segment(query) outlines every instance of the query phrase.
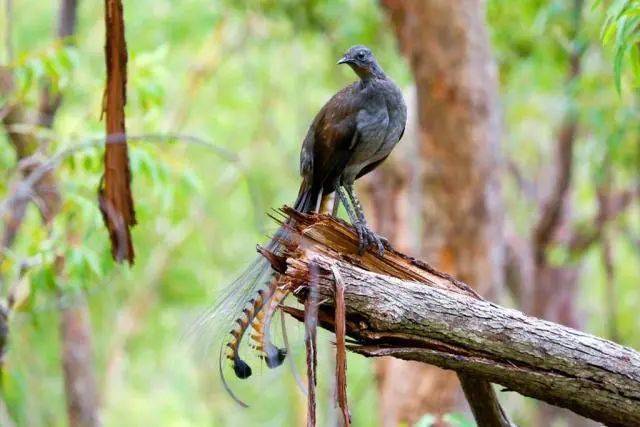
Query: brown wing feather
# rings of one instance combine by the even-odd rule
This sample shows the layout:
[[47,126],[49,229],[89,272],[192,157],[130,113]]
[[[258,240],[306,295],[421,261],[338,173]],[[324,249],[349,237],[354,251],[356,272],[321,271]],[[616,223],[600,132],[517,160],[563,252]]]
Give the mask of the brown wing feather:
[[313,188],[325,188],[325,192],[332,190],[336,179],[340,176],[351,155],[350,147],[356,134],[356,119],[359,107],[359,83],[354,83],[344,88],[333,96],[322,108],[316,116],[310,127],[304,142],[301,155],[301,172],[304,178],[309,182]]

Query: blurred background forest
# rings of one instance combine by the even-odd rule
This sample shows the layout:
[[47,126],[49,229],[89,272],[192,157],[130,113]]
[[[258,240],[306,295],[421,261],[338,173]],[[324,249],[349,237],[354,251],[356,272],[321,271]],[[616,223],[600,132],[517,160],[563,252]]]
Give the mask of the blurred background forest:
[[[134,195],[139,225],[133,231],[137,262],[131,267],[115,265],[95,197],[103,167],[104,124],[100,119],[105,82],[103,2],[4,0],[1,15],[0,84],[0,211],[3,222],[0,279],[3,304],[10,305],[6,354],[3,359],[0,426],[104,425],[108,426],[301,425],[305,419],[305,401],[287,369],[263,370],[246,382],[233,385],[253,407],[242,411],[224,393],[217,375],[217,350],[203,355],[184,336],[200,313],[215,301],[216,293],[255,255],[254,247],[276,229],[267,212],[295,199],[298,187],[298,159],[301,142],[314,115],[332,93],[356,78],[350,70],[334,64],[351,44],[367,44],[385,69],[406,92],[412,121],[401,146],[383,168],[360,183],[374,227],[400,249],[461,277],[497,302],[640,349],[640,281],[640,118],[638,112],[638,4],[632,1],[500,0],[440,2],[432,0],[247,0],[123,1],[129,54],[127,116]],[[472,425],[452,375],[430,368],[415,367],[349,355],[349,396],[355,425],[394,425],[401,423]],[[71,151],[50,176],[62,198],[59,213],[41,215],[42,199],[29,204],[18,232],[11,237],[10,199],[32,163],[88,141],[90,146]],[[589,425],[586,421],[508,392],[499,394],[508,412],[519,425]],[[320,425],[333,425],[330,335],[320,339],[319,400]],[[289,321],[294,357],[302,367],[303,327]],[[59,14],[77,6],[77,25],[68,34],[60,33]],[[100,420],[83,424],[73,411],[99,415]],[[80,407],[66,406],[78,394]]]

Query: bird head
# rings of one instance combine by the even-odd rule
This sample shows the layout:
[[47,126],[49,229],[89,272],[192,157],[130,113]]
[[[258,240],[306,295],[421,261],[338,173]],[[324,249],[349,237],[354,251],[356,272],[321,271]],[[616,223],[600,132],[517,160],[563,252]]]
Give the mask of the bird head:
[[378,64],[371,50],[365,46],[361,45],[357,45],[350,48],[336,64],[348,64],[363,80],[374,77],[384,78],[384,73]]

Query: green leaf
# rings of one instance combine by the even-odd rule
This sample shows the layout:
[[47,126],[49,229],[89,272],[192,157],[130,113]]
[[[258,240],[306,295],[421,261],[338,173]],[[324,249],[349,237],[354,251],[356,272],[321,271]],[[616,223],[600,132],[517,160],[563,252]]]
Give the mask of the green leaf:
[[631,47],[629,54],[631,69],[632,73],[634,77],[634,87],[640,87],[640,47],[637,42]]

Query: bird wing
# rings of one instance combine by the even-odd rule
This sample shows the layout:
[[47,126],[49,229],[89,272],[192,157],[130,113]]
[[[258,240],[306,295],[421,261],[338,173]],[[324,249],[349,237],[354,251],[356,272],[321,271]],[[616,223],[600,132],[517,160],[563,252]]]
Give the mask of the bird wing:
[[314,188],[331,188],[346,166],[358,141],[359,136],[357,130],[357,117],[362,105],[362,101],[358,82],[344,88],[333,96],[322,108],[316,116],[310,127],[303,144],[301,155],[301,174]]
[[[388,155],[381,159],[364,167],[358,174],[356,177],[356,179],[361,177],[365,175],[371,171],[377,168],[381,163],[385,161],[388,156]],[[403,128],[398,139],[399,142],[401,140],[406,128]]]

